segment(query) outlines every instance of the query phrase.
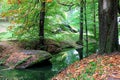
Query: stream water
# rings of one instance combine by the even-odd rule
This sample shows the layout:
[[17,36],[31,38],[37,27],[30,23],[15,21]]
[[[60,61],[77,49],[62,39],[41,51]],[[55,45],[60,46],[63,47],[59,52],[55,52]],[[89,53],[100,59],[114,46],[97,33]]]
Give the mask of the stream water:
[[[55,75],[64,69],[69,65],[77,60],[79,60],[78,54],[76,50],[74,49],[68,49],[70,50],[66,50],[52,57],[54,58],[50,59],[50,62],[53,64],[38,66],[40,67],[34,67],[27,69],[12,69],[12,70],[2,66],[0,66],[0,80],[49,80]],[[7,22],[0,22],[0,30],[1,36],[0,34],[0,39],[7,39],[11,37],[13,36],[9,33],[7,33],[7,26],[11,24]]]
[[18,69],[11,70],[4,67],[0,67],[1,71],[0,72],[0,80],[49,80],[53,75],[54,77],[55,72],[51,71],[51,67],[49,66],[46,66],[37,68],[25,69],[20,69],[22,70]]
[[73,49],[66,51],[62,52],[57,55],[53,56],[52,60],[51,58],[50,61],[52,64],[50,65],[51,64],[47,65],[43,65],[38,67],[34,67],[27,69],[12,69],[12,70],[5,67],[0,66],[0,80],[49,80],[55,75],[59,72],[67,67],[67,66],[76,61],[79,60],[78,54],[76,50],[74,49]]

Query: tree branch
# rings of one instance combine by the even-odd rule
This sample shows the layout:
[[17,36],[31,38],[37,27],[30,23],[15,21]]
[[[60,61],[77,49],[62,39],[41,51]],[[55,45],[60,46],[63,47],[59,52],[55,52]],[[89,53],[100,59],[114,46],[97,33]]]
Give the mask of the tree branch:
[[70,4],[61,3],[60,0],[57,0],[57,3],[64,6],[68,6],[70,11],[72,7],[72,6],[76,5],[71,2]]

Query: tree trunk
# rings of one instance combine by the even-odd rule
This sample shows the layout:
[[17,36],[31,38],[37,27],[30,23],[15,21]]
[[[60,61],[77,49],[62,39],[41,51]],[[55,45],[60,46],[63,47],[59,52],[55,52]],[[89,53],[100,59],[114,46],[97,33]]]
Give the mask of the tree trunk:
[[96,11],[95,0],[91,1],[93,2],[93,26],[94,38],[94,39],[98,38],[96,36],[96,13],[95,9]]
[[118,12],[120,15],[120,1],[118,0]]
[[86,12],[87,14],[86,9],[86,0],[84,0],[84,10],[85,22],[85,26],[86,38],[86,56],[88,56],[88,51],[89,53],[88,48],[88,31],[87,20],[87,16]]
[[117,12],[118,4],[118,0],[99,0],[99,53],[101,54],[106,53],[110,53],[118,50],[118,32],[117,17]]
[[[81,46],[82,45],[83,46],[83,0],[81,0],[80,5],[81,3],[80,12],[80,25],[79,38],[78,44]],[[81,48],[77,49],[77,50],[79,54],[80,59],[83,59],[83,47]]]
[[44,26],[45,14],[45,1],[43,0],[41,3],[40,18],[39,27],[39,37],[40,39],[39,38],[40,49],[44,49]]
[[97,11],[96,6],[96,0],[92,0],[93,5],[92,9],[93,15],[93,32],[95,43],[94,45],[93,43],[94,52],[97,52],[98,46],[98,37],[96,36],[98,36],[97,33],[96,18],[96,12],[97,14],[96,9]]

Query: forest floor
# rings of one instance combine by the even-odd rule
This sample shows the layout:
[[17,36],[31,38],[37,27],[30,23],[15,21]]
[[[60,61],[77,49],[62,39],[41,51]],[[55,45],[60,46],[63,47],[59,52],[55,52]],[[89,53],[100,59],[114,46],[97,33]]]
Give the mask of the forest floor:
[[52,80],[120,80],[120,53],[118,52],[113,53],[108,55],[98,55],[94,54],[88,57],[83,59],[84,60],[78,61],[72,64],[67,68],[63,71],[59,73],[59,74],[52,78]]

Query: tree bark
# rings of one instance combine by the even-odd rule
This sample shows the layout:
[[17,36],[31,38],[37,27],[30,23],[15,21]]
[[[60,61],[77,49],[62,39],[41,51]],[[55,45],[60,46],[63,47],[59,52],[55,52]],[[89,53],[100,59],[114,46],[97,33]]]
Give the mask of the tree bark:
[[87,16],[86,12],[87,14],[86,9],[86,0],[84,0],[84,10],[85,22],[85,27],[86,39],[86,56],[88,56],[88,51],[89,53],[88,49],[89,51],[88,46],[88,31],[87,20]]
[[[83,46],[83,0],[81,0],[80,5],[81,3],[80,10],[80,25],[79,38],[78,44],[81,46],[82,45]],[[80,59],[83,59],[83,47],[81,48],[77,49],[77,50],[79,54]]]
[[41,3],[40,18],[39,27],[39,36],[40,40],[39,38],[40,49],[42,49],[43,51],[44,47],[44,27],[45,15],[45,1],[43,0]]
[[99,53],[101,54],[106,53],[110,53],[118,50],[118,32],[117,17],[118,1],[119,0],[99,0]]
[[118,12],[120,15],[120,1],[118,1]]
[[96,13],[95,9],[96,11],[95,0],[91,1],[93,2],[93,26],[94,38],[96,39],[97,38],[96,33]]

